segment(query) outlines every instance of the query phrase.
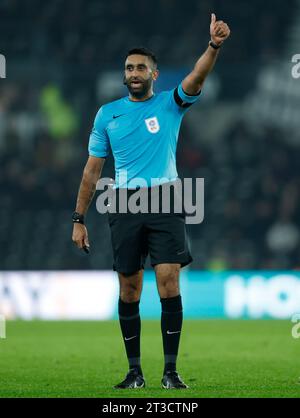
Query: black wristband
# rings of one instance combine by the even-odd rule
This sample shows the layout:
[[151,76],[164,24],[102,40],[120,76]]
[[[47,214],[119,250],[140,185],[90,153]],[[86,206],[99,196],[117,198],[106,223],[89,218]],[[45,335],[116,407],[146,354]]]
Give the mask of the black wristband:
[[211,41],[210,40],[209,45],[214,49],[219,49],[221,45],[222,44],[218,45],[213,42]]
[[79,223],[84,225],[84,215],[80,214],[77,212],[73,212],[72,217],[73,224],[74,223]]

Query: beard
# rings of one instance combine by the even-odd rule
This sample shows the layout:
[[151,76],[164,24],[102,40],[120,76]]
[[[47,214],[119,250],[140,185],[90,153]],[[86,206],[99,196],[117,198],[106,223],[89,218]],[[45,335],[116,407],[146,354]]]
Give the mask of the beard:
[[[126,85],[130,94],[134,97],[139,99],[147,95],[152,86],[152,79],[150,78],[146,80],[144,79],[139,78],[133,79],[132,78],[126,79],[124,75],[124,85]],[[138,84],[131,83],[134,81],[138,82]]]

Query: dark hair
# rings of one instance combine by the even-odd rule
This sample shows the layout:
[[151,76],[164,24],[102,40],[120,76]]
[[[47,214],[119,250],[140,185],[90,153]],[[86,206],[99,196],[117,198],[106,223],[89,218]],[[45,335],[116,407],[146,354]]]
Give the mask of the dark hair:
[[133,49],[129,50],[126,56],[126,58],[131,55],[137,54],[139,55],[143,55],[149,57],[152,61],[155,67],[157,67],[157,59],[154,53],[150,50],[144,47],[138,47],[134,48],[131,48]]

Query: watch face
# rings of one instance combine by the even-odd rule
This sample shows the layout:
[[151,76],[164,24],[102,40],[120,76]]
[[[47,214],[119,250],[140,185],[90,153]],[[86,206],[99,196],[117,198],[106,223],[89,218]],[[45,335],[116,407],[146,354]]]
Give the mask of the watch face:
[[75,222],[81,223],[79,222],[83,223],[83,217],[84,219],[83,215],[78,214],[80,213],[75,212],[74,214],[73,212],[72,219]]

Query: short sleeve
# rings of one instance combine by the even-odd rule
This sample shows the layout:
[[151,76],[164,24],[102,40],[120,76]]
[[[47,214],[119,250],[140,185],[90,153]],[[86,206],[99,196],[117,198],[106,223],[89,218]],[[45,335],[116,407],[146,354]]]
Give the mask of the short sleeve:
[[181,82],[175,89],[174,92],[174,99],[177,105],[181,108],[185,109],[189,108],[192,104],[196,102],[200,96],[201,90],[200,90],[198,94],[194,95],[190,95],[183,91],[182,84]]
[[97,113],[91,134],[90,134],[88,147],[89,155],[92,156],[106,158],[109,153],[109,140],[108,136],[106,132],[106,124],[105,119],[103,113],[103,107],[101,107]]

